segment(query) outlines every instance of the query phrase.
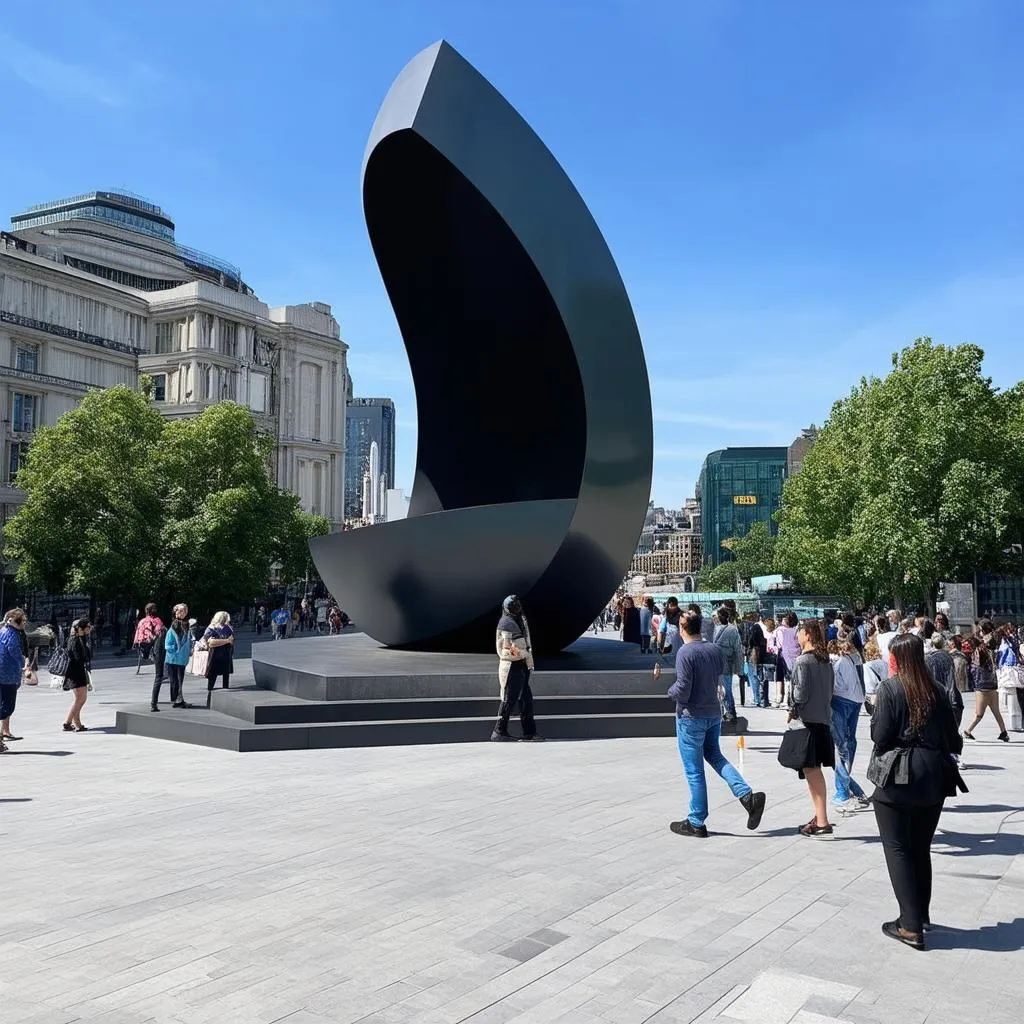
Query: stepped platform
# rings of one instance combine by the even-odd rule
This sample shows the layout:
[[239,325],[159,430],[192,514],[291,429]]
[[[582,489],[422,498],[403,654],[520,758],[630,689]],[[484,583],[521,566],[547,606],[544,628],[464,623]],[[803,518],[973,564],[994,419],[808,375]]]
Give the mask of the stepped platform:
[[[147,705],[117,711],[117,731],[243,752],[341,747],[488,741],[499,701],[495,656],[414,652],[386,649],[362,633],[338,636],[297,639],[260,645],[253,653],[254,687],[214,691],[211,708],[150,712]],[[539,733],[552,740],[672,736],[675,731],[674,708],[666,696],[673,669],[665,662],[661,679],[653,679],[654,657],[640,655],[636,648],[597,638],[582,638],[560,655],[539,660],[532,680]],[[722,729],[733,734],[747,731],[745,718]]]

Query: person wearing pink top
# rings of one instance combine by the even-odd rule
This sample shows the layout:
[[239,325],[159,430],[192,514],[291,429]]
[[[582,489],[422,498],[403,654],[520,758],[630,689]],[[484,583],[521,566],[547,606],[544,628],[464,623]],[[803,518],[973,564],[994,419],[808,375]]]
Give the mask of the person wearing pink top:
[[789,612],[784,617],[776,632],[776,641],[777,649],[783,661],[785,690],[783,698],[783,706],[788,706],[790,702],[791,682],[792,673],[797,659],[801,653],[801,648],[797,638],[797,628],[799,620],[794,612]]

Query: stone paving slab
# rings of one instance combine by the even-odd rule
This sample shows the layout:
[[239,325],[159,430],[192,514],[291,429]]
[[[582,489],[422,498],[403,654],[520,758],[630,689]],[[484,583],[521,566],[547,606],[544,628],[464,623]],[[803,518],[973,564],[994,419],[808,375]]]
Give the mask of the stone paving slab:
[[[979,1018],[993,1024],[1020,1020],[1017,980],[1024,957],[1024,736],[999,745],[988,722],[970,750],[969,794],[947,804],[935,848],[935,931],[924,955],[882,938],[879,925],[896,914],[872,815],[839,820],[839,841],[819,844],[793,834],[811,811],[803,784],[774,761],[783,722],[779,712],[752,710],[743,771],[770,796],[761,832],[747,833],[742,812],[719,779],[710,779],[712,838],[705,842],[673,836],[666,823],[685,814],[686,788],[672,739],[322,750],[242,755],[111,733],[117,707],[146,699],[149,677],[118,667],[101,669],[84,717],[93,730],[81,735],[60,732],[68,695],[43,686],[22,689],[14,725],[25,738],[0,759],[0,858],[7,880],[0,910],[0,1020],[5,1024],[309,1024],[554,1022],[636,1024],[833,1024],[951,1024]],[[856,774],[862,778],[869,750],[865,717]],[[185,691],[198,701],[201,681],[189,680]],[[252,676],[239,662],[239,682]]]

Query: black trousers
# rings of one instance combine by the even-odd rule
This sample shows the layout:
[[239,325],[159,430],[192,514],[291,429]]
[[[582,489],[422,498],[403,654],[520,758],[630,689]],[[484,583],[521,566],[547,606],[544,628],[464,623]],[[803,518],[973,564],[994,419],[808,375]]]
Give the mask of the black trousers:
[[921,806],[891,805],[875,801],[874,807],[891,884],[900,909],[899,923],[903,929],[920,934],[924,922],[930,920],[930,903],[932,892],[932,870],[930,856],[930,848],[942,810],[942,804]]
[[[180,703],[183,699],[183,685],[185,670],[185,665],[166,664],[166,672],[169,680],[170,688],[170,696],[172,704]],[[153,703],[156,703],[156,698],[159,691],[159,685],[154,686],[154,696]]]
[[158,684],[164,679],[165,673],[166,648],[164,642],[164,637],[161,635],[155,643],[153,652],[154,666],[154,683]]
[[518,703],[520,710],[520,718],[523,736],[532,736],[536,734],[536,728],[533,709],[533,697],[530,685],[530,672],[523,661],[511,662],[503,699],[499,708],[499,714],[494,729],[495,734],[508,735],[508,724],[511,715]]
[[642,633],[640,640],[640,650],[641,654],[646,654],[650,652],[651,644],[651,639],[650,635],[643,635]]

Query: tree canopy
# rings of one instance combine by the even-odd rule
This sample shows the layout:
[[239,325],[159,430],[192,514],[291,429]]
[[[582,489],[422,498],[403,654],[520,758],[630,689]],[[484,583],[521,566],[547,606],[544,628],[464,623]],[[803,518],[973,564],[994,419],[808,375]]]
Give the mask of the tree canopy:
[[258,431],[251,411],[231,401],[216,404],[195,418],[167,421],[148,405],[144,396],[126,386],[90,392],[78,407],[36,434],[16,483],[27,491],[27,500],[6,526],[7,549],[19,560],[18,581],[56,593],[75,591],[103,599],[158,600],[163,606],[181,598],[201,609],[232,607],[263,592],[275,560],[294,578],[306,571],[308,537],[329,531],[327,519],[302,512],[297,497],[274,487],[268,468],[275,442]]
[[1021,442],[1024,438],[1024,395],[1019,388],[1001,394],[981,371],[983,351],[974,345],[947,347],[922,337],[893,357],[893,370],[884,378],[864,377],[848,396],[836,402],[805,459],[801,472],[786,482],[779,515],[778,568],[807,587],[865,604],[880,598],[933,602],[938,582],[968,578],[978,569],[997,569],[1005,559],[1004,549],[1020,536],[1024,475],[1021,471]]
[[776,538],[772,535],[770,526],[766,521],[754,522],[743,537],[733,537],[723,541],[722,546],[730,551],[732,558],[716,566],[701,569],[698,579],[699,590],[707,592],[732,591],[736,588],[737,580],[749,581],[752,577],[774,573]]

